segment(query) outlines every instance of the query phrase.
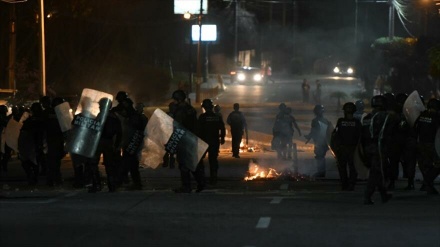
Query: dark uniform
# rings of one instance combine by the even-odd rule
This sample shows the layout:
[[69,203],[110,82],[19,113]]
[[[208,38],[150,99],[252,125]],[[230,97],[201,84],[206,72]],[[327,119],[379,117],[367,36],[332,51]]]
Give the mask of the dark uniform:
[[51,105],[50,107],[45,108],[45,114],[46,112],[45,121],[46,134],[47,150],[46,158],[47,170],[47,185],[50,186],[58,185],[62,184],[62,179],[60,170],[62,158],[65,156],[64,145],[64,137],[54,109]]
[[110,192],[114,192],[121,183],[120,178],[121,160],[120,149],[120,145],[122,133],[121,123],[115,113],[110,111],[104,124],[98,148],[98,156],[102,153],[103,157],[103,163],[105,167],[107,178],[107,185]]
[[247,135],[247,124],[245,119],[243,113],[239,111],[239,104],[235,103],[233,107],[234,107],[234,111],[229,114],[227,118],[227,122],[230,126],[231,130],[232,144],[232,151],[233,155],[232,156],[236,158],[240,158],[239,154],[240,146],[244,132],[245,131]]
[[130,189],[138,190],[142,189],[142,185],[141,180],[139,169],[139,153],[143,144],[144,132],[148,120],[145,115],[141,114],[134,109],[132,100],[128,99],[123,100],[122,104],[125,110],[129,125],[127,126],[128,140],[126,144],[123,148],[122,162],[123,164],[124,174],[129,172],[133,183]]
[[317,177],[325,177],[326,169],[325,155],[329,149],[326,137],[327,131],[330,125],[331,127],[331,122],[323,116],[324,110],[324,106],[320,105],[316,105],[313,110],[316,117],[312,119],[311,126],[311,132],[307,135],[303,136],[307,139],[307,143],[312,138],[314,142],[314,147],[315,159],[317,163],[317,172],[312,176]]
[[[177,90],[172,94],[172,98],[176,101],[176,106],[173,113],[174,120],[179,123],[188,130],[193,133],[198,133],[197,128],[197,113],[195,109],[190,104],[186,102],[186,94],[181,90]],[[176,157],[179,167],[181,174],[181,178],[182,186],[174,191],[177,193],[191,193],[191,173],[192,173],[197,183],[197,188],[196,192],[200,192],[205,188],[204,168],[202,163],[198,164],[195,171],[193,172],[187,167],[185,153],[177,149]]]
[[381,195],[382,202],[386,202],[392,197],[387,192],[385,184],[385,174],[387,166],[389,166],[387,153],[388,155],[387,147],[391,140],[393,123],[391,123],[389,115],[386,111],[386,98],[382,96],[374,96],[371,101],[373,112],[364,117],[362,124],[361,144],[362,144],[364,157],[366,166],[370,169],[367,185],[364,196],[364,204],[372,204],[374,203],[371,198],[376,188],[377,187]]
[[18,141],[18,148],[20,155],[19,157],[22,163],[22,167],[23,167],[25,171],[30,185],[34,185],[38,183],[39,167],[39,163],[43,154],[44,143],[45,135],[45,131],[43,117],[43,110],[40,103],[33,103],[31,107],[31,116],[24,121],[20,133]]
[[213,112],[213,102],[209,99],[205,99],[202,104],[202,106],[206,112],[201,114],[198,119],[199,133],[200,138],[208,144],[209,146],[207,151],[209,160],[210,170],[210,184],[216,184],[217,180],[217,174],[219,166],[218,161],[218,156],[220,144],[224,144],[225,140],[225,126],[222,118],[217,114]]
[[352,103],[350,102],[343,105],[344,114],[344,118],[339,118],[336,125],[334,132],[332,136],[332,143],[337,142],[334,148],[332,148],[336,156],[340,178],[342,186],[342,190],[353,191],[356,183],[358,174],[355,167],[354,162],[354,154],[359,141],[362,126],[359,120],[354,118],[353,115],[357,107]]
[[440,116],[438,112],[440,108],[439,101],[435,99],[431,99],[428,103],[428,109],[421,113],[415,123],[415,130],[418,142],[418,161],[419,167],[423,175],[424,179],[424,183],[426,190],[429,194],[438,194],[438,191],[434,187],[434,181],[440,172],[440,158],[437,153],[435,149],[435,141],[436,133],[440,125]]

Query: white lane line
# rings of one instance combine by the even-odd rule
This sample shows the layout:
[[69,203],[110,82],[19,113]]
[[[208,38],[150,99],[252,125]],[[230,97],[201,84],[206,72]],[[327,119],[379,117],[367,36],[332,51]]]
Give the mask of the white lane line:
[[264,229],[268,228],[269,225],[271,220],[271,217],[260,217],[260,218],[256,226],[257,229]]
[[283,184],[280,186],[280,190],[288,190],[289,186],[289,184],[285,183],[287,184]]
[[271,204],[280,204],[283,199],[283,197],[274,197],[270,203]]

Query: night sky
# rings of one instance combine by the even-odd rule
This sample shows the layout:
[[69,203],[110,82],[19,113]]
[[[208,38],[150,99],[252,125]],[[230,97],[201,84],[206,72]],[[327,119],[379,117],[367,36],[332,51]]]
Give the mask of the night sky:
[[[183,19],[182,15],[173,15],[173,0],[45,0],[45,12],[54,14],[51,18],[46,20],[46,52],[48,81],[71,85],[71,81],[93,81],[117,75],[121,78],[149,65],[165,67],[171,63],[175,71],[187,71],[190,59],[194,64],[196,46],[189,47],[188,42],[190,24],[195,24],[197,20],[189,21]],[[354,33],[355,21],[355,0],[329,0],[289,1],[280,1],[248,0],[240,2],[239,11],[238,46],[239,50],[255,49],[260,52],[270,51],[287,54],[291,57],[279,59],[279,63],[298,56],[309,65],[316,59],[331,55],[337,56],[349,54],[356,49]],[[226,70],[233,59],[234,41],[234,5],[227,1],[211,0],[209,4],[209,15],[204,17],[204,22],[218,25],[219,41],[208,46],[210,56],[217,56],[218,60],[213,59],[214,70]],[[17,61],[28,60],[28,69],[38,69],[38,25],[34,19],[38,10],[38,0],[29,0],[25,3],[15,4],[17,19]],[[358,43],[370,42],[381,36],[387,36],[388,28],[388,5],[384,3],[359,3],[358,8]],[[9,43],[8,30],[8,17],[11,4],[0,2],[0,68],[0,79],[7,82],[8,47]],[[408,37],[396,16],[396,36]],[[420,25],[415,25],[411,28],[416,35],[420,34]],[[439,20],[438,16],[432,16],[431,26]],[[215,66],[215,61],[220,61],[221,66]],[[431,33],[440,33],[430,28]],[[311,53],[304,53],[305,49]],[[82,75],[79,80],[78,74]]]

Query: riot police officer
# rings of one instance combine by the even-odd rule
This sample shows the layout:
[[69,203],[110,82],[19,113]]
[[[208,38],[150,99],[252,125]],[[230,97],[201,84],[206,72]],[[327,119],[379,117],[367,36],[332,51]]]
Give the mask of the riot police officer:
[[309,134],[304,136],[307,139],[306,143],[313,139],[314,143],[314,148],[315,158],[317,165],[317,172],[312,176],[317,177],[325,177],[326,173],[326,168],[325,155],[329,149],[326,137],[328,129],[331,127],[331,122],[324,117],[324,105],[315,105],[313,111],[315,115],[315,119],[312,119],[311,126],[311,130]]
[[436,99],[429,99],[427,106],[427,110],[423,111],[418,118],[415,123],[415,129],[416,135],[418,142],[418,161],[419,167],[423,175],[425,188],[428,194],[438,194],[438,191],[434,187],[433,181],[437,177],[440,170],[440,158],[436,152],[435,147],[435,141],[436,133],[440,125],[440,117],[438,112],[440,109],[440,101]]
[[[200,138],[204,141],[209,145],[207,152],[209,160],[210,170],[210,183],[214,185],[217,183],[217,175],[219,166],[218,161],[218,156],[220,144],[223,145],[225,142],[225,126],[222,118],[218,114],[214,113],[213,109],[214,105],[211,99],[203,99],[202,106],[206,112],[200,115],[198,119],[199,133]],[[203,162],[203,160],[199,162]]]
[[[188,130],[193,133],[197,134],[197,113],[195,109],[186,101],[186,93],[182,90],[177,90],[173,92],[172,97],[176,104],[174,110],[172,114],[175,121],[179,123]],[[205,187],[204,169],[199,163],[193,173],[188,167],[191,164],[187,164],[187,157],[185,157],[185,153],[178,150],[176,154],[176,159],[179,165],[181,176],[181,182],[182,184],[180,188],[173,190],[177,193],[191,193],[191,173],[192,173],[197,183],[197,187],[196,192],[201,192]]]
[[57,104],[57,101],[52,101],[50,98],[46,101],[50,101],[50,105],[45,103],[43,106],[45,114],[45,126],[46,132],[47,152],[46,156],[47,170],[47,180],[46,182],[48,186],[61,185],[62,183],[62,179],[60,170],[62,158],[65,156],[64,147],[64,137],[55,112],[54,107],[55,107],[54,103]]
[[342,186],[342,190],[353,191],[356,183],[358,174],[354,164],[354,154],[359,141],[362,126],[359,120],[353,117],[353,115],[356,110],[355,103],[349,102],[344,104],[343,109],[344,113],[344,117],[338,119],[335,129],[332,135],[332,148],[336,156],[340,178]]
[[387,150],[386,148],[389,144],[391,140],[393,124],[386,110],[387,108],[387,102],[385,97],[381,95],[376,95],[371,100],[371,105],[373,109],[371,113],[364,117],[362,124],[361,142],[365,162],[364,163],[370,170],[364,197],[364,204],[369,205],[374,204],[371,197],[377,187],[381,195],[383,204],[391,199],[392,195],[387,193],[387,189],[385,185],[385,175],[386,169],[389,165],[388,160]]

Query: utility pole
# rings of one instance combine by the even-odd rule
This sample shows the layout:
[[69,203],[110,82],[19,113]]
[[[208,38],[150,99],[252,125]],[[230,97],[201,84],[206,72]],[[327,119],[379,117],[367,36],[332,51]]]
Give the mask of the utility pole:
[[40,6],[40,19],[39,17],[40,25],[40,84],[40,94],[43,96],[47,95],[46,94],[46,73],[45,52],[45,36],[44,21],[45,17],[44,12],[44,0],[40,0],[39,2]]
[[392,40],[394,37],[394,30],[395,14],[395,10],[394,3],[393,5],[394,0],[389,0],[389,2],[388,2],[390,6],[389,7],[389,29],[388,36],[389,40]]
[[9,55],[8,76],[8,84],[9,88],[14,90],[14,92],[16,88],[15,81],[15,75],[16,53],[16,15],[15,6],[16,5],[12,4],[10,10],[10,22],[9,33],[10,31],[9,38]]
[[238,64],[238,1],[240,0],[234,0],[235,6],[235,11],[234,11],[235,16],[234,35],[234,66],[237,66]]
[[201,54],[201,50],[202,30],[202,25],[203,5],[203,0],[200,0],[200,12],[198,17],[199,33],[199,37],[197,49],[197,69],[196,88],[196,103],[200,103],[200,93],[202,78],[202,73]]

